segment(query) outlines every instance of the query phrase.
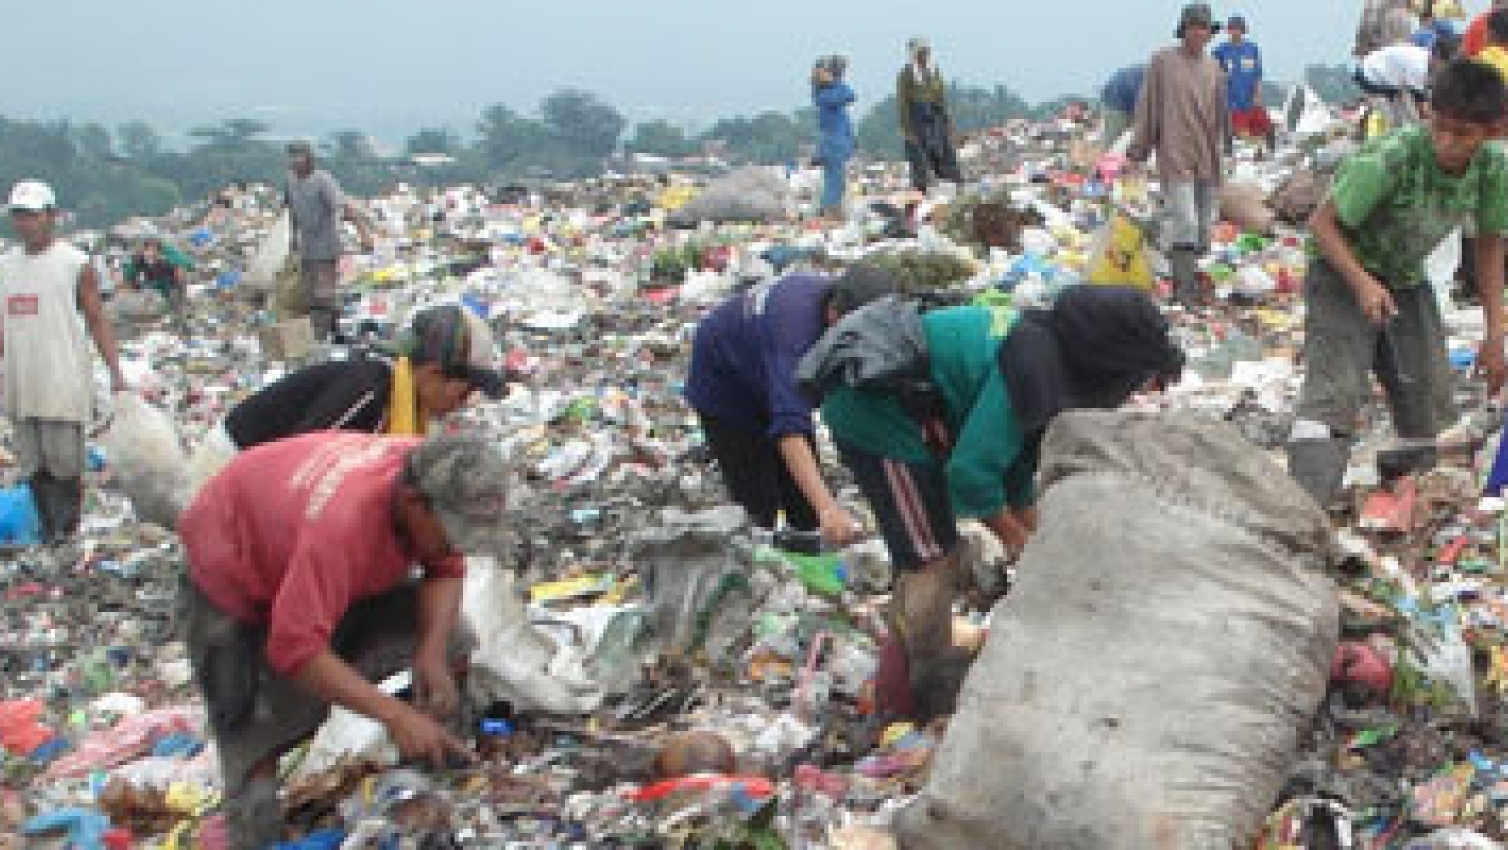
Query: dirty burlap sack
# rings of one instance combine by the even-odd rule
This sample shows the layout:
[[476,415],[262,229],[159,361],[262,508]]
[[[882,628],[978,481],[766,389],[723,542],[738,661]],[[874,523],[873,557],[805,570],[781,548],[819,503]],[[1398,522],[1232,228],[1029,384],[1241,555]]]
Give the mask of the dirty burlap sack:
[[1263,234],[1270,233],[1276,217],[1272,209],[1267,206],[1265,190],[1256,183],[1241,181],[1230,181],[1221,185],[1219,193],[1219,205],[1221,218],[1232,223],[1242,230]]
[[297,254],[289,253],[286,258],[276,277],[273,295],[273,303],[278,322],[310,314],[310,294],[303,281],[301,264]]
[[1271,205],[1278,219],[1291,225],[1304,225],[1324,198],[1329,188],[1329,178],[1311,171],[1304,170],[1293,173],[1273,192]]
[[1250,846],[1281,789],[1302,728],[1322,700],[1338,632],[1336,592],[1328,576],[1328,523],[1322,511],[1290,479],[1225,423],[1188,414],[1080,412],[1062,415],[1047,435],[1042,466],[1041,526],[1018,563],[1018,582],[995,610],[989,640],[968,677],[924,790],[896,819],[903,848],[1102,850],[1106,848],[1225,848]]

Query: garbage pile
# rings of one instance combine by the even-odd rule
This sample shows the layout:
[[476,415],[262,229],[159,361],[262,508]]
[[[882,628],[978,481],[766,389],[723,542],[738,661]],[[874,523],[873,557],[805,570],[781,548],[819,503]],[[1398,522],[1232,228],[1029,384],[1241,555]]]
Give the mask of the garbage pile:
[[[502,402],[470,408],[445,427],[491,436],[517,460],[516,534],[508,559],[470,564],[464,610],[480,641],[467,682],[467,734],[482,757],[479,766],[430,773],[399,763],[380,726],[340,710],[283,764],[289,846],[885,847],[927,833],[936,847],[965,847],[1009,809],[1026,845],[1053,846],[1073,821],[1038,816],[1045,805],[1107,831],[1157,805],[1104,782],[1110,774],[1176,784],[1180,766],[1124,742],[1154,740],[1159,705],[1139,691],[1141,711],[1094,719],[1103,738],[1073,741],[1119,762],[1068,798],[1064,764],[1020,758],[1010,777],[993,775],[1012,736],[1051,749],[1068,720],[1045,713],[992,729],[988,700],[1019,700],[1056,709],[1134,685],[1028,641],[985,640],[1034,621],[1030,606],[1080,595],[1091,609],[1115,571],[1060,543],[1034,551],[1013,571],[979,528],[969,531],[971,571],[994,590],[957,619],[956,641],[985,648],[953,720],[920,727],[876,714],[874,685],[890,566],[877,539],[842,552],[814,551],[795,535],[752,531],[725,500],[694,417],[679,398],[692,329],[702,312],[738,287],[796,270],[828,271],[866,257],[893,268],[927,304],[1043,305],[1068,286],[1114,283],[1158,287],[1154,195],[1070,121],[1002,126],[964,146],[971,184],[916,196],[896,165],[875,164],[858,173],[848,221],[816,221],[814,174],[755,169],[722,176],[618,177],[572,184],[397,190],[366,203],[381,236],[373,253],[348,257],[341,345],[312,345],[280,336],[263,253],[280,232],[275,189],[249,186],[151,224],[196,262],[187,315],[119,308],[130,380],[192,447],[239,399],[305,361],[363,356],[420,305],[457,301],[491,321],[519,383]],[[1152,686],[1179,693],[1165,716],[1216,706],[1232,714],[1180,751],[1226,794],[1198,812],[1226,843],[1260,847],[1494,846],[1508,834],[1508,734],[1501,708],[1508,685],[1503,500],[1479,497],[1497,420],[1465,379],[1481,314],[1450,299],[1455,264],[1446,246],[1435,274],[1471,419],[1438,445],[1417,446],[1372,433],[1348,477],[1359,500],[1330,558],[1256,561],[1292,606],[1254,619],[1308,618],[1265,633],[1268,643],[1188,639]],[[107,404],[93,447],[87,523],[75,546],[38,548],[24,487],[0,490],[0,751],[0,847],[222,847],[216,763],[173,616],[182,563],[175,539],[124,494],[123,449],[110,447]],[[1272,461],[1287,438],[1302,363],[1303,218],[1346,147],[1344,123],[1307,114],[1274,159],[1242,148],[1206,272],[1218,306],[1169,312],[1191,360],[1184,383],[1127,415],[1217,429],[1230,470],[1263,487],[1235,487],[1235,500],[1287,486]],[[1185,618],[1209,635],[1250,597],[1192,542],[1178,555],[1199,578],[1173,593],[1126,592],[1096,625],[1106,643],[1157,632],[1120,629],[1123,615],[1174,628]],[[994,782],[1022,789],[1014,809],[969,804]],[[1309,636],[1291,659],[1254,652],[1283,634]],[[1149,575],[1181,563],[1145,555]],[[1054,691],[1022,696],[1039,674]],[[1264,545],[1227,538],[1218,552]]]

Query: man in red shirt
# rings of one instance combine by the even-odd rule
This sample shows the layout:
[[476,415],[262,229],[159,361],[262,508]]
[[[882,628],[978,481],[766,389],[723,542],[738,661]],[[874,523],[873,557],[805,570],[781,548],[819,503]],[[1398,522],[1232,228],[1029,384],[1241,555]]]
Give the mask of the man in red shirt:
[[[204,486],[178,523],[189,566],[183,590],[187,646],[206,703],[224,774],[227,823],[234,848],[261,848],[281,840],[282,823],[275,770],[279,755],[317,729],[334,703],[383,723],[402,755],[439,764],[470,753],[442,724],[460,705],[450,657],[457,641],[464,554],[499,552],[508,471],[499,450],[475,438],[441,437],[425,441],[343,432],[321,432],[268,444],[242,453]],[[385,694],[372,683],[412,664],[414,705]],[[412,580],[416,563],[424,578]]]

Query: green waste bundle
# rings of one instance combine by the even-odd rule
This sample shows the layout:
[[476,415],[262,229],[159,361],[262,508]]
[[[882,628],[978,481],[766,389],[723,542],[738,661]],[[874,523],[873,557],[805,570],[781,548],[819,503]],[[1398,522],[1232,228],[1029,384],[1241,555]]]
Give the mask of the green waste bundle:
[[975,265],[966,258],[950,252],[918,250],[902,250],[869,255],[864,261],[885,270],[898,277],[903,292],[914,296],[952,287],[969,279],[975,274]]
[[945,216],[939,224],[940,231],[956,242],[978,249],[1000,248],[1012,252],[1021,250],[1021,233],[1024,228],[1041,226],[1044,220],[1035,210],[1015,208],[1007,195],[992,196],[973,196],[959,199],[950,205]]
[[684,282],[689,271],[695,270],[701,267],[705,251],[705,247],[698,243],[692,242],[684,245],[662,248],[654,252],[651,258],[650,271],[650,283],[657,285],[677,285]]

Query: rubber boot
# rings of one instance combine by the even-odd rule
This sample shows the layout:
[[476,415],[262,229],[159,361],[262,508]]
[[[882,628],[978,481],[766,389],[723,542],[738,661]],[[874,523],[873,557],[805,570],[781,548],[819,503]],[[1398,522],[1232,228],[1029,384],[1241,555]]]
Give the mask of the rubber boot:
[[903,649],[918,720],[924,721],[952,712],[969,662],[968,654],[955,653],[952,638],[952,612],[959,585],[958,574],[959,556],[956,550],[924,570],[909,571],[898,574],[887,618]]
[[1294,440],[1287,443],[1288,467],[1290,476],[1323,507],[1328,508],[1336,501],[1340,494],[1349,455],[1349,439],[1333,438]]
[[81,523],[83,506],[83,481],[80,477],[69,479],[55,479],[53,485],[55,498],[57,502],[54,515],[56,544],[70,542],[76,534]]
[[1202,290],[1198,278],[1197,252],[1191,249],[1175,248],[1170,251],[1168,257],[1171,277],[1174,285],[1172,298],[1175,302],[1187,307],[1197,306],[1203,302]]
[[50,490],[51,476],[44,471],[39,471],[29,478],[27,482],[38,518],[39,539],[42,544],[50,544],[54,536],[55,525],[53,516],[50,510],[50,502],[47,497]]

